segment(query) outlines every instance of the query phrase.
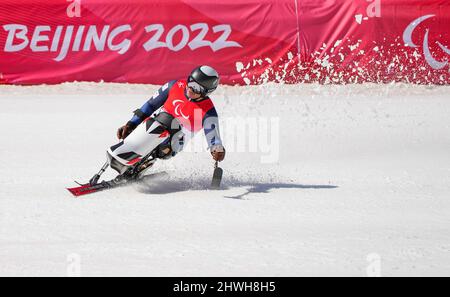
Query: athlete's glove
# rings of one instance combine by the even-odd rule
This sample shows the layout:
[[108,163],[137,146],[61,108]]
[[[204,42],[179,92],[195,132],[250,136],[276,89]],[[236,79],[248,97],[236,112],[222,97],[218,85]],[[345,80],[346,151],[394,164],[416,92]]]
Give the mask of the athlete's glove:
[[119,128],[117,132],[117,136],[119,140],[122,140],[129,136],[134,130],[136,127],[135,123],[129,122],[127,124]]
[[224,160],[226,152],[224,147],[221,145],[216,145],[211,148],[211,155],[212,155],[214,160],[220,162]]

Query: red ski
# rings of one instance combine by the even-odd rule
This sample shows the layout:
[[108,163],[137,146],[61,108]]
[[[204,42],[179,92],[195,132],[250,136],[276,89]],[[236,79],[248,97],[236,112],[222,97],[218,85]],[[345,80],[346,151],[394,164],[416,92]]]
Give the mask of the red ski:
[[165,172],[156,173],[152,174],[139,178],[135,178],[127,179],[122,175],[117,176],[115,179],[108,181],[103,181],[99,183],[92,185],[89,183],[83,185],[77,182],[80,186],[73,188],[66,188],[70,193],[76,197],[82,196],[95,193],[102,191],[120,187],[125,186],[144,180],[148,180],[154,177],[159,176],[163,174],[168,174]]
[[67,190],[72,193],[75,197],[77,197],[94,193],[108,189],[112,188],[117,186],[118,185],[111,182],[104,182],[94,185],[92,185],[88,184],[73,188],[68,188]]

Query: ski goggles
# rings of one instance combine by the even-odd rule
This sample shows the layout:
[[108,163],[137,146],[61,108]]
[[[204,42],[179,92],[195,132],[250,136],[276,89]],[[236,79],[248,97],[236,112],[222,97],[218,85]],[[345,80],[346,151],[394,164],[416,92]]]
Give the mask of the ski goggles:
[[202,86],[196,82],[195,81],[191,81],[189,82],[188,83],[188,87],[195,93],[201,95],[203,95],[207,93],[206,89]]

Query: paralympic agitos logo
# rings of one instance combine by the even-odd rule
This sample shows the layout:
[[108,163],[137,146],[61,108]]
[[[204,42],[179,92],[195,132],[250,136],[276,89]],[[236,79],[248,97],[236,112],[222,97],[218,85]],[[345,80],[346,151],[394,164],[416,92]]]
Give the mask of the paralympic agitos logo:
[[[433,69],[438,70],[442,69],[449,64],[448,59],[441,61],[437,60],[432,53],[430,47],[429,38],[430,28],[426,28],[422,46],[424,55],[427,62]],[[405,45],[414,48],[420,47],[414,43],[412,39],[413,34],[419,25],[425,21],[431,18],[435,17],[435,15],[427,15],[416,19],[406,28],[403,34],[403,38]],[[436,43],[446,54],[450,56],[450,49],[448,48],[438,41]]]

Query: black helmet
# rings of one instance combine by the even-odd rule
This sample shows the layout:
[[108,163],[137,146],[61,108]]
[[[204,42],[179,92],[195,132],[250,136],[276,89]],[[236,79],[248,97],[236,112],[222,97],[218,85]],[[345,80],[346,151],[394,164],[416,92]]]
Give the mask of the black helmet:
[[198,93],[205,97],[209,95],[216,90],[219,84],[219,79],[220,81],[219,75],[216,70],[209,66],[200,66],[193,70],[188,79],[188,87],[192,88],[194,92]]

